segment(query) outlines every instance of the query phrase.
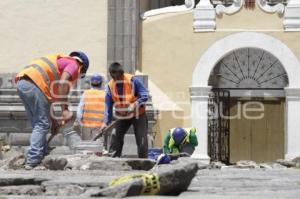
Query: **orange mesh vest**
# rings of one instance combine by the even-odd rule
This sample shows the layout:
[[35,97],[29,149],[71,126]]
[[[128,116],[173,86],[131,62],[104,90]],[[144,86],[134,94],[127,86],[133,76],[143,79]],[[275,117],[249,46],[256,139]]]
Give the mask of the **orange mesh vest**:
[[[116,81],[112,79],[108,84],[111,92],[112,98],[116,112],[117,113],[125,110],[129,107],[131,103],[136,102],[137,98],[134,94],[135,94],[132,81],[133,75],[125,73],[124,72],[124,76],[123,80],[118,80]],[[117,88],[117,84],[123,84],[123,96],[120,96],[118,93]],[[140,106],[138,112],[139,113],[135,113],[138,111],[135,111],[134,115],[140,115],[144,113],[145,113],[145,106]]]
[[91,89],[90,90],[86,90],[84,93],[84,103],[83,114],[81,122],[82,122],[83,126],[96,128],[97,127],[101,127],[102,123],[103,125],[105,106],[105,91],[101,90]]
[[[58,54],[54,54],[52,55],[48,55],[32,61],[30,65],[26,66],[22,71],[18,73],[15,79],[16,83],[20,78],[24,76],[28,76],[40,89],[45,95],[50,102],[56,101],[54,100],[58,98],[58,84],[61,77],[61,73],[59,71],[57,63],[57,59],[61,57],[67,57]],[[80,69],[79,68],[78,73],[80,73]]]

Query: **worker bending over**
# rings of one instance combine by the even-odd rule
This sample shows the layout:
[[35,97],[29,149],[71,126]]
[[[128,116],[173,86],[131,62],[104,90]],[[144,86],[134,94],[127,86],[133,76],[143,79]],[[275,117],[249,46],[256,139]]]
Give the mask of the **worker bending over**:
[[60,118],[62,122],[66,122],[70,120],[72,116],[72,112],[68,108],[67,98],[71,87],[79,77],[84,77],[89,65],[89,58],[82,52],[76,51],[67,56],[56,54],[45,56],[32,61],[30,65],[27,66],[17,74],[15,80],[17,84],[17,92],[25,107],[27,115],[31,123],[33,129],[30,140],[30,146],[27,155],[25,169],[31,169],[40,164],[44,156],[47,152],[47,147],[46,136],[51,128],[51,133],[57,133],[58,123],[52,110],[54,102],[59,102],[62,114]]
[[83,127],[82,139],[85,140],[89,140],[98,133],[101,128],[103,125],[105,106],[105,91],[101,90],[103,79],[102,75],[94,74],[91,78],[91,88],[87,90],[86,89],[81,97],[77,110],[77,115],[76,120],[74,123],[74,128],[79,126],[79,125]]
[[148,92],[145,88],[142,82],[137,78],[130,74],[124,72],[122,65],[116,62],[110,65],[109,70],[110,74],[112,78],[108,84],[106,91],[106,100],[105,122],[107,126],[112,120],[113,115],[117,119],[115,135],[112,136],[109,152],[111,153],[113,157],[120,157],[122,153],[122,150],[124,142],[124,137],[130,126],[133,125],[137,146],[139,158],[147,158],[148,154],[148,138],[147,140],[148,124],[147,119],[145,111],[145,105],[148,99]]
[[194,128],[184,128],[178,127],[169,130],[164,139],[163,152],[165,154],[172,154],[187,153],[191,155],[194,152],[195,148],[198,144],[196,133],[196,129]]

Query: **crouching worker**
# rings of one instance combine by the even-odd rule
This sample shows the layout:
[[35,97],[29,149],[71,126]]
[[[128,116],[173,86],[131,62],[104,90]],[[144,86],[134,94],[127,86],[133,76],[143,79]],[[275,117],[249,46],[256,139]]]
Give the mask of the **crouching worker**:
[[198,144],[196,133],[196,129],[194,128],[182,128],[178,127],[176,128],[170,129],[166,136],[165,136],[163,148],[163,153],[166,154],[173,154],[186,153],[190,155],[192,155],[195,149],[195,148]]
[[77,109],[77,113],[76,120],[74,123],[74,128],[76,131],[80,130],[80,126],[83,127],[82,140],[90,140],[98,133],[102,130],[104,117],[105,105],[105,91],[101,90],[103,79],[102,75],[94,74],[91,78],[91,89],[86,90],[81,97],[80,102]]

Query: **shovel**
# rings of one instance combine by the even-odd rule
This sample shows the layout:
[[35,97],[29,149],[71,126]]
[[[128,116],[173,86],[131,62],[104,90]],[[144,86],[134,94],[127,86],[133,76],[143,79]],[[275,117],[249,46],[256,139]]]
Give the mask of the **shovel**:
[[[51,134],[47,141],[47,145],[49,146],[49,144],[56,135],[60,133],[57,133],[57,132],[61,127],[65,125],[65,124],[64,120],[60,125],[56,120],[55,123],[54,127],[51,128]],[[52,122],[54,122],[53,120]]]
[[114,121],[109,125],[105,128],[100,131],[92,140],[93,141],[95,141],[99,138],[104,134],[108,132],[113,129],[116,125],[116,123],[119,121],[117,120],[115,121]]

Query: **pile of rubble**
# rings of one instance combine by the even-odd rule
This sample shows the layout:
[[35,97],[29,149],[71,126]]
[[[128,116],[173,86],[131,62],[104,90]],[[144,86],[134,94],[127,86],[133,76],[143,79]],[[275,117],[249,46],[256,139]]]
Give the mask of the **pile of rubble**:
[[[122,197],[142,195],[177,195],[187,190],[192,180],[195,176],[198,170],[198,164],[190,158],[178,160],[166,165],[157,165],[155,160],[145,159],[100,157],[95,155],[87,155],[81,154],[65,155],[49,154],[43,161],[41,165],[37,167],[32,171],[27,171],[22,168],[25,162],[24,152],[16,150],[12,150],[3,154],[6,159],[0,160],[0,195],[15,195],[40,196],[41,198],[47,196],[79,196],[83,198],[96,197]],[[11,153],[10,158],[7,153]]]
[[[41,165],[32,171],[26,171],[22,168],[25,162],[24,149],[14,147],[7,150],[3,151],[3,158],[0,162],[0,195],[11,196],[21,195],[24,196],[35,196],[39,198],[48,197],[56,198],[68,196],[79,198],[110,197],[122,197],[142,195],[169,195],[173,196],[182,195],[188,188],[193,180],[193,184],[201,182],[200,171],[213,171],[224,170],[229,172],[243,170],[264,170],[268,171],[277,169],[286,170],[289,168],[300,168],[300,157],[289,161],[285,160],[279,160],[273,163],[256,163],[252,161],[239,161],[233,165],[226,165],[220,162],[213,162],[209,165],[201,164],[190,158],[186,157],[173,161],[169,164],[158,165],[154,160],[147,159],[119,158],[100,157],[95,155],[75,154],[68,152],[68,147],[59,147],[52,151],[50,155],[46,156]],[[194,178],[198,172],[198,177]]]

